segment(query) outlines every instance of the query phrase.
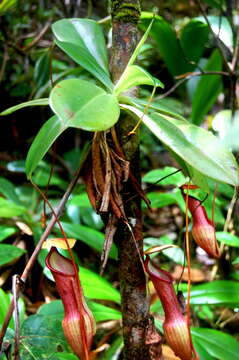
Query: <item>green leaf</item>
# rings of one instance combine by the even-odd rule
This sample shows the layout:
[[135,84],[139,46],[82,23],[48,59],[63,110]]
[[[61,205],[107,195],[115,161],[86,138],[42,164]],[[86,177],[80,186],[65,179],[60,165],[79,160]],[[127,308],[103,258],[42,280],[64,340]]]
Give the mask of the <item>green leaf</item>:
[[15,217],[22,215],[27,212],[27,209],[24,207],[16,204],[12,202],[0,197],[0,217],[6,218],[10,218]]
[[235,258],[232,263],[234,265],[235,264],[239,264],[239,256]]
[[84,291],[84,295],[89,298],[96,299],[108,300],[113,301],[120,304],[120,295],[118,291],[106,280],[102,277],[95,273],[85,268],[81,267],[80,268],[80,273],[79,273],[82,286]]
[[[221,75],[202,75],[197,85],[196,89],[194,93],[192,105],[192,122],[199,125],[202,121],[204,116],[206,115],[213,105],[222,89],[222,82]],[[215,50],[212,54],[203,70],[206,71],[222,71],[222,58],[218,50]]]
[[66,128],[62,123],[58,117],[53,116],[44,124],[38,133],[33,142],[31,146],[27,155],[26,162],[26,173],[28,178],[30,178],[33,172],[46,153],[58,137]]
[[196,169],[194,168],[196,167],[191,166],[188,164],[186,164],[188,170],[189,176],[191,181],[201,189],[207,193],[209,193],[209,189],[208,180],[207,176],[206,176]]
[[215,360],[215,358],[210,355],[206,350],[204,346],[202,346],[202,345],[195,336],[192,335],[193,339],[193,343],[196,351],[198,355],[200,360]]
[[[156,15],[150,31],[150,35],[152,36],[156,43],[159,51],[170,72],[174,76],[188,72],[193,70],[194,66],[193,66],[186,61],[181,47],[175,31],[171,25],[160,16]],[[142,12],[140,26],[144,29],[148,25],[152,18],[154,14],[146,12]]]
[[183,116],[179,114],[174,111],[168,106],[163,103],[162,100],[166,100],[164,99],[150,102],[150,103],[146,100],[131,97],[125,96],[122,97],[122,102],[126,104],[132,105],[138,108],[143,111],[146,106],[147,106],[149,110],[156,111],[161,114],[166,115],[172,116],[172,117],[184,120]]
[[142,118],[143,123],[166,145],[186,162],[203,174],[220,182],[224,182],[232,185],[237,186],[239,182],[237,162],[232,154],[226,147],[222,145],[219,139],[215,137],[212,133],[204,129],[194,125],[186,121],[175,119],[168,116],[161,115],[154,113],[149,116],[147,115],[143,115],[142,111],[128,105],[121,105],[123,109],[127,110],[136,115],[139,119]]
[[63,350],[67,351],[68,347],[63,332],[62,328],[61,321],[56,315],[51,315],[45,316],[36,314],[38,315],[30,315],[23,323],[21,329],[21,344],[20,355],[22,359],[27,360],[36,360],[51,359],[53,355],[57,353],[59,348]]
[[132,87],[139,85],[150,85],[156,87],[161,87],[163,88],[164,86],[162,82],[156,78],[150,75],[147,71],[140,67],[136,65],[129,65],[131,66],[127,66],[125,70],[119,80],[116,84],[114,88],[114,94],[117,96],[124,91],[125,91]]
[[228,360],[237,359],[239,351],[239,342],[231,336],[227,334],[217,330],[204,328],[200,328],[192,327],[191,331],[193,339],[210,355],[215,359],[224,360]]
[[8,180],[2,177],[0,177],[0,193],[9,200],[19,205],[20,201],[17,195],[15,190],[15,186]]
[[151,207],[154,208],[160,208],[174,204],[180,204],[182,200],[183,203],[183,201],[180,191],[177,189],[174,191],[165,193],[161,192],[151,192],[147,194],[147,197],[150,202]]
[[[97,322],[109,320],[114,320],[121,319],[121,314],[119,310],[113,309],[101,304],[91,301],[87,301],[87,304],[92,312],[95,320]],[[54,300],[47,304],[44,304],[39,308],[38,313],[40,315],[44,315],[46,316],[51,315],[55,315],[62,320],[64,315],[64,308],[61,300]]]
[[90,131],[103,131],[108,129],[116,123],[119,117],[119,106],[116,98],[114,95],[108,94],[101,88],[87,81],[78,79],[68,79],[62,81],[55,86],[51,92],[50,97],[50,105],[52,109],[58,116],[63,128],[71,127],[78,128]]
[[14,234],[17,230],[17,228],[11,226],[5,225],[0,225],[0,241],[2,241]]
[[11,107],[5,110],[0,113],[0,116],[3,116],[8,115],[20,109],[31,106],[41,106],[48,105],[49,103],[49,99],[47,98],[41,98],[43,99],[38,99],[32,100],[25,102],[19,104]]
[[[64,222],[61,222],[62,225],[64,230],[67,234],[67,236],[71,238],[75,238],[80,240],[92,248],[100,252],[101,252],[103,247],[104,241],[104,234],[99,231],[92,229],[89,227],[77,224],[68,223]],[[109,256],[110,258],[117,259],[118,255],[117,248],[115,244],[112,244],[111,250]]]
[[76,355],[68,353],[57,353],[57,354],[56,358],[51,358],[51,360],[77,360],[79,359]]
[[8,264],[17,259],[25,253],[26,251],[15,246],[6,244],[0,244],[0,266]]
[[[145,182],[153,184],[157,183],[158,186],[171,185],[177,186],[179,187],[185,183],[185,178],[181,171],[174,173],[175,172],[180,170],[174,167],[169,167],[167,166],[161,169],[155,169],[150,171],[143,176],[142,181]],[[164,179],[162,178],[167,177]]]
[[[233,49],[233,34],[231,26],[229,21],[226,17],[219,15],[221,16],[216,16],[210,15],[212,16],[207,16],[207,20],[208,20],[213,31],[215,36],[221,40],[229,49]],[[198,20],[207,24],[206,19],[202,16],[195,18]]]
[[63,19],[56,22],[52,25],[52,29],[55,36],[57,45],[69,56],[76,62],[92,74],[106,86],[109,90],[113,90],[113,84],[110,79],[108,68],[107,53],[102,29],[96,21],[87,19]]
[[4,15],[7,11],[12,10],[17,4],[17,0],[2,0],[0,6],[0,15]]
[[[201,21],[196,20],[192,20],[189,22],[182,28],[180,36],[180,43],[186,59],[195,63],[195,64],[198,62],[202,55],[205,47],[205,45],[208,39],[209,31],[208,26]],[[197,39],[196,43],[195,39]]]
[[79,207],[86,208],[91,208],[92,206],[90,202],[89,198],[86,192],[83,193],[78,195],[73,195],[73,197],[69,200],[69,204],[71,205],[75,205]]
[[220,232],[216,232],[216,237],[218,241],[224,243],[226,245],[234,247],[239,247],[239,237],[237,237],[237,236],[227,232],[222,231]]
[[39,88],[48,82],[50,77],[50,66],[51,68],[50,61],[50,55],[49,50],[42,55],[40,56],[35,65],[34,72],[34,79],[38,87]]
[[238,304],[239,300],[239,283],[233,281],[227,280],[220,280],[198,285],[191,286],[191,294],[190,303],[193,305],[211,304],[218,305],[224,305],[233,306],[234,304]]
[[[174,262],[181,265],[184,265],[185,261],[184,251],[180,248],[168,248],[170,249],[163,250],[162,253],[164,255]],[[148,237],[150,238],[144,238],[144,251],[153,246],[155,246],[173,244],[175,245],[173,241],[167,236],[163,236],[159,238],[154,238]],[[157,255],[157,253],[154,254]],[[153,256],[152,254],[151,257]]]
[[110,320],[117,320],[122,318],[121,313],[121,312],[115,309],[110,308],[104,305],[92,301],[88,301],[90,302],[87,302],[91,311],[92,311],[95,321],[98,322]]

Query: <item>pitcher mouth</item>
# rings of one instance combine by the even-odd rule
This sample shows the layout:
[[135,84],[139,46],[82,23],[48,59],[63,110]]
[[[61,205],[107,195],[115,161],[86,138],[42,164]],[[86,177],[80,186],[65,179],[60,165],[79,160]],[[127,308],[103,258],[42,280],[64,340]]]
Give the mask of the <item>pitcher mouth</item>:
[[168,272],[161,269],[150,261],[150,258],[147,254],[144,263],[147,274],[148,272],[150,275],[155,277],[167,283],[171,283],[173,282],[173,278],[172,277]]
[[73,276],[75,275],[74,268],[73,264],[71,260],[66,258],[63,256],[58,252],[56,247],[51,247],[50,251],[46,258],[46,264],[47,266],[52,272],[66,276]]

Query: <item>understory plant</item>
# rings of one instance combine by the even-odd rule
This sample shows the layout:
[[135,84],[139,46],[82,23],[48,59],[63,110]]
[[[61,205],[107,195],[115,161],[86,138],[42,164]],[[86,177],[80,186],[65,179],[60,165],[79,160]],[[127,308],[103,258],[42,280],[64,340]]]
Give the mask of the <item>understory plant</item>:
[[[45,275],[52,279],[49,269],[53,277],[64,307],[59,302],[55,305],[60,318],[56,320],[56,331],[60,331],[61,321],[65,338],[74,354],[81,360],[93,359],[103,351],[101,341],[94,342],[95,328],[95,318],[99,312],[108,314],[104,319],[121,320],[121,314],[118,308],[121,299],[123,337],[125,346],[124,359],[163,359],[161,331],[164,335],[166,342],[181,360],[224,358],[218,349],[207,352],[199,340],[207,335],[207,329],[191,328],[190,305],[201,305],[189,299],[195,289],[190,287],[190,265],[189,218],[191,213],[192,236],[199,247],[207,253],[208,257],[218,259],[224,251],[218,245],[213,212],[210,217],[203,199],[192,193],[195,189],[211,196],[215,184],[237,188],[239,184],[238,164],[230,148],[210,131],[200,126],[201,120],[206,113],[200,112],[198,102],[193,108],[191,122],[171,107],[163,105],[155,100],[157,91],[167,86],[143,67],[136,64],[137,60],[143,54],[148,36],[161,38],[163,32],[174,39],[174,35],[166,21],[159,16],[151,13],[140,13],[139,1],[132,1],[134,19],[131,25],[125,9],[130,5],[120,7],[117,1],[112,1],[113,45],[110,68],[108,60],[108,53],[102,26],[95,20],[83,18],[67,18],[56,21],[52,26],[55,46],[78,65],[85,72],[77,77],[70,76],[55,83],[47,98],[34,99],[5,110],[0,115],[7,115],[19,109],[29,106],[48,106],[53,115],[43,125],[32,142],[25,163],[25,171],[28,179],[43,199],[52,217],[45,228],[32,256],[19,281],[25,283],[43,244],[46,249],[40,261],[42,266],[46,263]],[[188,288],[183,289],[187,302],[186,310],[182,308],[169,271],[162,269],[158,259],[154,262],[148,255],[144,258],[141,201],[150,209],[150,201],[142,187],[138,166],[139,138],[140,129],[155,136],[177,162],[182,184],[171,181],[176,190],[167,204],[177,203],[185,214],[186,264],[188,271]],[[80,165],[58,207],[54,209],[45,193],[38,186],[36,173],[44,165],[43,159],[57,139],[69,128],[81,130],[81,134],[91,140],[80,160]],[[197,68],[206,45],[210,28],[202,19],[193,19],[182,31],[178,52],[185,52],[178,62],[168,57],[165,49],[169,44],[159,46],[169,70],[184,79]],[[102,274],[107,265],[108,258],[117,259],[117,245],[120,267],[120,293],[99,276],[81,268],[78,275],[77,258],[71,249],[68,237],[78,237],[95,249],[101,250]],[[80,236],[76,224],[61,221],[62,211],[79,178],[80,172],[83,178],[88,199],[82,197],[74,202],[81,206],[83,201],[101,216],[101,224],[104,228],[104,236],[95,230],[89,240],[84,240],[92,229],[82,227]],[[119,71],[121,60],[116,48],[117,32],[123,37],[131,36],[138,40],[136,35],[132,35],[138,21],[144,31],[141,38],[127,55],[123,70]],[[159,325],[157,315],[155,323],[149,312],[149,293],[146,288],[147,273],[154,286],[161,303],[156,303],[159,309],[164,311],[164,319]],[[42,323],[46,329],[46,318],[52,310],[50,303],[42,306],[36,315],[30,316],[29,325]],[[213,49],[207,71],[216,71],[217,81],[220,76],[222,57],[218,49]],[[55,349],[52,359],[76,359],[70,352],[62,334],[59,338],[62,352]],[[16,285],[17,292],[11,304],[1,332],[2,340],[19,295],[22,290],[20,285]],[[26,346],[19,350],[18,338],[10,333],[6,335],[9,341],[15,344],[16,359],[26,355]],[[190,40],[195,30],[202,40],[194,52],[190,53]],[[152,251],[145,254],[168,249],[172,251],[175,247],[172,243],[155,245],[152,240]],[[34,219],[25,210],[21,213],[19,204],[19,214],[24,214],[24,221],[33,227]],[[122,349],[122,334],[113,340],[112,348]],[[48,237],[56,223],[60,229],[54,230],[58,235],[56,242]],[[148,94],[146,98],[138,97],[134,87],[139,87]],[[94,303],[94,299],[114,302],[114,306],[106,308],[105,303]],[[229,208],[230,212],[223,230],[225,236],[234,203]],[[238,344],[228,334],[233,351],[238,349]],[[100,358],[107,360],[112,355],[106,350]],[[157,174],[157,181],[148,181],[155,186],[158,179],[169,177]],[[23,323],[23,336],[28,333]],[[130,279],[134,274],[140,282]],[[211,283],[217,288],[224,284]],[[120,33],[124,29],[128,30],[127,35]],[[83,291],[90,302],[86,303]],[[236,202],[236,190],[232,201]],[[122,240],[129,238],[128,245]],[[97,283],[102,291],[97,292]],[[133,251],[134,259],[128,252]],[[216,336],[213,331],[208,336]],[[129,312],[133,318],[128,319]]]

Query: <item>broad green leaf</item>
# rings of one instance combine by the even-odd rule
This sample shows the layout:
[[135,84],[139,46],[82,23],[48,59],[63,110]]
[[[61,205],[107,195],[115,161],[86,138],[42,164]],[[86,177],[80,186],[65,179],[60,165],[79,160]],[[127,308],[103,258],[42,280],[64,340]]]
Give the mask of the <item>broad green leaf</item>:
[[[53,173],[51,177],[50,178],[51,168],[46,162],[42,161],[37,165],[39,165],[32,178],[33,181],[36,185],[44,187],[44,186],[53,185],[59,186],[62,190],[65,190],[67,186],[67,182],[62,179],[57,173]],[[50,184],[49,181],[49,177],[50,179]]]
[[88,302],[87,302],[91,311],[92,311],[95,321],[98,322],[109,320],[117,320],[122,318],[121,313],[121,312],[115,309],[107,307],[107,306],[91,301],[90,301]]
[[72,205],[77,205],[79,207],[87,208],[91,208],[92,206],[90,202],[89,198],[86,192],[83,193],[78,195],[73,195],[73,197],[69,200],[69,204]]
[[49,315],[47,316],[35,314],[28,317],[23,323],[21,329],[21,340],[20,355],[22,359],[27,360],[36,360],[51,359],[57,353],[59,348],[64,351],[68,351],[68,346],[64,336],[62,328],[61,321],[58,316],[54,315]]
[[[184,265],[185,261],[184,251],[180,248],[168,248],[170,249],[163,250],[162,253],[164,255],[174,262],[181,265]],[[150,238],[144,238],[144,251],[151,247],[161,245],[176,244],[167,236],[163,236],[159,238],[154,238],[148,237]],[[154,254],[150,256],[153,258]],[[157,253],[155,253],[156,257]]]
[[29,179],[33,172],[39,163],[47,152],[54,142],[59,136],[66,128],[62,123],[58,117],[53,116],[44,124],[38,133],[33,142],[28,152],[26,160],[26,173]]
[[166,115],[172,116],[172,117],[184,120],[183,116],[177,113],[172,109],[168,106],[163,103],[162,100],[154,101],[150,102],[150,103],[146,100],[131,97],[123,96],[122,98],[122,102],[126,104],[132,105],[142,110],[147,106],[149,110],[154,111],[156,111],[161,114]]
[[[180,35],[180,43],[184,53],[185,58],[189,61],[193,61],[195,64],[198,62],[202,55],[205,47],[205,45],[208,39],[209,31],[208,26],[201,21],[196,20],[192,20],[186,24],[182,29]],[[197,39],[197,41],[194,40]]]
[[193,305],[211,304],[218,305],[223,305],[234,306],[234,304],[238,304],[239,300],[239,283],[234,281],[227,280],[219,280],[207,283],[198,285],[191,286],[191,294],[190,303]]
[[167,206],[174,204],[179,204],[179,205],[184,202],[183,201],[180,191],[177,189],[175,191],[169,192],[164,192],[166,193],[160,192],[151,192],[147,194],[147,197],[150,202],[151,207],[154,208],[159,208]]
[[[219,15],[221,16],[216,16],[210,15],[212,16],[207,16],[207,18],[213,31],[215,36],[221,40],[229,49],[233,49],[233,34],[231,26],[229,21],[226,17]],[[207,24],[207,23],[204,17],[202,16],[201,16],[196,18],[196,20],[198,20]]]
[[101,27],[96,21],[88,19],[63,19],[56,22],[52,25],[52,29],[55,36],[57,45],[69,56],[77,63],[87,70],[105,85],[111,91],[113,87],[113,84],[110,79],[108,68],[107,53],[103,33]]
[[6,13],[8,11],[13,9],[17,4],[17,0],[2,0],[0,6],[0,15],[2,15]]
[[52,109],[60,119],[61,125],[63,128],[72,127],[90,131],[103,131],[108,129],[116,123],[119,117],[119,106],[116,98],[114,95],[108,94],[101,88],[88,81],[77,79],[68,79],[62,81],[55,86],[51,92],[50,97],[50,105]]
[[[150,31],[150,34],[156,42],[159,52],[167,66],[172,75],[179,75],[187,72],[192,71],[195,66],[192,65],[186,60],[181,47],[175,31],[171,25],[160,16],[156,15]],[[146,12],[142,12],[140,26],[144,29],[146,28],[154,15],[151,13]]]
[[193,339],[193,343],[196,351],[198,355],[200,360],[215,360],[215,358],[210,355],[206,350],[204,346],[200,343],[196,337],[192,335]]
[[190,179],[193,183],[194,184],[198,186],[203,190],[208,193],[209,193],[209,187],[207,179],[208,179],[206,175],[205,177],[205,174],[203,174],[194,167],[188,164],[186,164],[188,171]]
[[5,110],[0,113],[0,116],[3,116],[8,115],[20,109],[31,106],[41,106],[48,105],[49,103],[49,99],[47,98],[41,98],[43,99],[38,99],[32,100],[25,102],[19,104],[11,107]]
[[159,80],[148,73],[147,71],[140,67],[136,65],[129,65],[131,66],[127,66],[125,70],[119,80],[116,84],[114,88],[114,94],[117,96],[124,91],[125,91],[132,87],[139,85],[150,85],[154,87],[164,87],[163,83]]
[[227,232],[222,231],[220,232],[216,232],[216,237],[218,241],[224,243],[226,245],[234,247],[239,247],[239,237],[235,235],[231,234]]
[[222,145],[219,139],[215,137],[212,133],[204,129],[194,125],[186,121],[175,119],[171,117],[154,113],[149,116],[144,114],[139,110],[134,107],[127,105],[121,105],[123,109],[127,110],[134,114],[143,121],[144,124],[166,145],[186,162],[203,174],[220,182],[224,182],[236,186],[239,182],[237,162],[232,154],[226,147]]
[[[64,230],[67,234],[68,237],[78,239],[80,240],[92,248],[100,252],[102,251],[104,242],[104,234],[99,231],[83,225],[61,222],[62,225]],[[112,244],[111,250],[109,254],[109,258],[117,259],[117,248],[115,244]]]
[[142,181],[145,182],[160,185],[158,186],[171,185],[177,186],[179,187],[185,183],[185,178],[181,171],[174,173],[179,170],[173,167],[169,167],[167,166],[161,169],[155,169],[150,171],[143,176]]
[[195,339],[197,343],[199,343],[204,350],[215,359],[224,360],[228,360],[237,359],[239,351],[239,342],[234,338],[230,335],[217,330],[204,328],[200,328],[192,327],[191,330],[193,340]]
[[5,225],[0,225],[0,242],[4,240],[12,235],[16,232],[17,232],[17,228],[11,226]]
[[5,265],[12,262],[12,261],[16,260],[25,253],[25,250],[18,248],[15,246],[7,244],[0,244],[0,266]]
[[[202,75],[197,85],[196,89],[194,93],[192,104],[192,122],[199,125],[202,121],[204,116],[206,115],[213,105],[222,89],[222,82],[221,75]],[[206,71],[222,71],[222,58],[218,50],[215,50],[212,54],[203,70]]]
[[0,193],[9,200],[17,204],[21,203],[15,191],[15,186],[8,180],[6,178],[0,177]]
[[82,286],[83,286],[84,294],[87,297],[93,299],[97,299],[108,300],[113,301],[117,303],[120,303],[120,295],[118,291],[106,280],[102,277],[95,273],[85,268],[81,267],[80,266],[80,270],[79,274]]
[[239,264],[239,256],[235,258],[232,263],[234,265],[235,264]]
[[[93,314],[95,321],[97,322],[109,320],[114,320],[121,319],[121,314],[119,310],[113,309],[101,304],[91,301],[87,301],[87,303],[89,307]],[[57,315],[62,321],[64,314],[64,310],[63,305],[61,300],[54,300],[47,304],[44,304],[39,308],[38,313],[40,315],[46,315],[44,316],[53,315]]]
[[36,83],[38,88],[39,88],[48,82],[50,77],[50,66],[51,68],[50,61],[50,52],[48,51],[42,55],[40,56],[35,65],[34,72],[34,79]]
[[59,353],[61,352],[57,353],[56,357],[50,359],[53,360],[77,360],[79,359],[76,355],[68,353]]
[[27,209],[24,207],[16,204],[12,202],[0,197],[0,217],[6,218],[10,218],[15,217],[22,215],[27,212]]

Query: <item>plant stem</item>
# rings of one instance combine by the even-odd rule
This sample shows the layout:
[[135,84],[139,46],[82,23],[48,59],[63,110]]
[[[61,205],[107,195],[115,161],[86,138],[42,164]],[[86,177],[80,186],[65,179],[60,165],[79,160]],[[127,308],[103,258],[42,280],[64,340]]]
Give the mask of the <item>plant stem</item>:
[[[133,235],[127,226],[123,223],[119,224],[116,234],[116,240],[119,251],[119,274],[122,303],[123,328],[124,346],[124,360],[145,360],[152,359],[157,360],[161,359],[160,337],[155,330],[152,320],[149,314],[149,306],[146,291],[146,284],[144,271],[138,251],[142,254],[143,246],[141,209],[141,201],[130,181],[123,186],[122,196],[125,206],[126,217],[132,229]],[[111,0],[111,8],[113,36],[111,64],[111,70],[113,81],[117,81],[125,68],[138,42],[138,36],[137,25],[140,15],[140,4],[138,0],[120,0],[122,1]],[[131,172],[140,184],[139,135],[138,128],[133,136],[129,136],[129,132],[135,127],[135,120],[127,116],[121,118],[116,127],[117,135],[123,149],[126,158],[130,163]]]

